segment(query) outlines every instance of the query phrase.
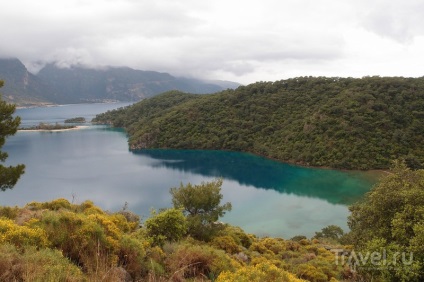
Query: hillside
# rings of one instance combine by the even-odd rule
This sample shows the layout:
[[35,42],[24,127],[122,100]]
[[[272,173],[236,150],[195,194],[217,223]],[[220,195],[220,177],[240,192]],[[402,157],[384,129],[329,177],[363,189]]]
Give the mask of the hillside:
[[3,99],[7,102],[14,103],[20,106],[24,106],[37,104],[41,105],[50,103],[50,99],[54,94],[53,90],[42,80],[29,72],[23,64],[17,59],[0,59],[0,80],[3,80],[5,83],[2,89]]
[[194,79],[176,78],[167,73],[136,70],[125,67],[117,68],[93,69],[81,67],[60,68],[55,65],[51,64],[41,69],[38,76],[54,88],[58,95],[54,102],[59,103],[100,102],[111,100],[126,101],[137,101],[170,90],[178,90],[186,92],[200,94],[217,92],[225,89],[217,84],[207,83]]
[[18,59],[0,59],[0,80],[5,80],[5,86],[2,90],[6,101],[15,103],[19,106],[51,104],[83,103],[92,102],[127,101],[138,101],[144,98],[150,97],[169,90],[177,90],[192,93],[201,94],[218,92],[228,88],[233,88],[240,85],[234,82],[220,81],[207,81],[191,78],[178,78],[166,73],[137,70],[126,67],[115,67],[91,68],[80,66],[74,66],[67,68],[61,68],[54,64],[47,64],[35,75],[30,73]]
[[387,169],[393,159],[404,158],[411,167],[422,167],[424,160],[424,78],[370,77],[359,79],[350,78],[300,77],[276,82],[260,82],[215,94],[199,96],[175,92],[170,92],[140,102],[130,107],[98,115],[93,121],[125,128],[129,135],[129,144],[132,149],[155,148],[200,149],[210,149],[244,151],[283,161],[306,165],[350,169]]

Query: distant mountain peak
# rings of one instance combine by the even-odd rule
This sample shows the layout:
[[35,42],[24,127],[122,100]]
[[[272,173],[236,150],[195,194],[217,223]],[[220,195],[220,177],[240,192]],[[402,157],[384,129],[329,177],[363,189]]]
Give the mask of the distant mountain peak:
[[119,101],[137,101],[171,90],[179,90],[184,92],[200,94],[212,93],[239,86],[239,84],[230,82],[208,81],[192,78],[181,78],[175,77],[168,73],[145,70],[138,70],[124,66],[103,66],[95,67],[79,64],[73,65],[56,62],[45,64],[35,75],[30,73],[22,62],[14,57],[7,59],[0,59],[0,80],[5,80],[8,87],[1,88],[0,93],[5,93],[6,100],[20,105],[53,103],[58,104],[73,103]]

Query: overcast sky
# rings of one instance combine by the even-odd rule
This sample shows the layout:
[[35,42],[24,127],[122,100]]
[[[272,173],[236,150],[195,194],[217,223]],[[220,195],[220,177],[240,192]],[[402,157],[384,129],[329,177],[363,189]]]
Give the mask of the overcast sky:
[[78,63],[91,66],[128,66],[136,69],[168,72],[173,75],[236,81],[245,84],[257,81],[272,81],[299,76],[348,76],[359,77],[368,75],[417,77],[424,75],[424,0],[243,0],[90,0],[9,0],[2,3],[0,10],[0,57],[18,57],[31,71],[45,63],[55,61],[63,67]]

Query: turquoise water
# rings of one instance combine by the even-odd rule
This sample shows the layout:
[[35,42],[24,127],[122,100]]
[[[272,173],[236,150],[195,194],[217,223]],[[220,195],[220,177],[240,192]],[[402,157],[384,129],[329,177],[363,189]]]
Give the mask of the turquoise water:
[[[7,140],[3,150],[10,154],[6,164],[26,163],[26,172],[14,189],[0,193],[0,205],[21,205],[34,201],[47,201],[61,197],[77,203],[90,199],[103,208],[112,211],[117,211],[127,203],[130,209],[146,218],[151,208],[162,208],[171,206],[170,187],[176,187],[183,183],[191,182],[196,184],[219,177],[224,179],[223,189],[224,201],[232,202],[233,210],[225,215],[222,221],[239,226],[251,233],[288,238],[301,234],[309,237],[327,225],[335,224],[346,228],[347,206],[360,198],[372,185],[373,181],[362,173],[299,167],[278,162],[248,154],[234,152],[216,151],[151,150],[133,151],[128,150],[126,135],[122,130],[99,126],[90,125],[84,129],[60,132],[19,132]],[[126,104],[86,104],[44,108],[21,109],[16,112],[22,117],[24,126],[33,125],[42,122],[61,122],[65,119],[78,116],[84,116],[89,120],[96,114]]]

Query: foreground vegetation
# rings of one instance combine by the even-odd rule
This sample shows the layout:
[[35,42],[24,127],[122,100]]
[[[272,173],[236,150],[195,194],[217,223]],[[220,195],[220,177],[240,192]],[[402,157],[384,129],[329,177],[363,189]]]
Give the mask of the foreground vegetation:
[[229,203],[221,204],[222,196],[220,190],[221,180],[196,185],[188,184],[170,189],[175,207],[152,212],[151,216],[142,222],[138,216],[126,209],[113,213],[104,211],[89,201],[74,205],[63,198],[43,203],[32,202],[23,207],[0,207],[0,281],[258,281],[422,281],[424,277],[424,208],[424,170],[412,171],[402,163],[398,163],[391,173],[380,182],[366,197],[364,201],[351,207],[352,214],[349,219],[350,232],[346,234],[337,226],[327,226],[310,239],[300,235],[289,240],[280,238],[259,238],[236,227],[218,222],[219,217],[232,208]]
[[[6,138],[15,134],[16,133],[20,123],[20,118],[13,115],[15,111],[15,105],[9,104],[2,100],[0,94],[0,190],[3,191],[11,188],[16,184],[18,180],[25,170],[25,165],[21,164],[14,166],[6,166],[2,164],[6,161],[8,156],[7,152],[1,151],[2,146],[5,144]],[[3,86],[4,82],[0,79],[0,88]]]
[[171,92],[142,101],[130,107],[98,115],[93,121],[125,128],[129,135],[129,142],[132,149],[153,148],[201,149],[211,149],[245,151],[280,160],[307,165],[349,169],[384,169],[390,167],[391,160],[401,157],[406,159],[409,165],[418,168],[424,165],[424,122],[424,78],[374,77],[367,77],[360,79],[348,78],[300,77],[276,82],[260,82],[210,95],[193,95],[176,92]]
[[[112,214],[102,210],[89,201],[73,205],[63,198],[45,203],[29,203],[24,208],[12,207],[1,207],[0,212],[0,281],[201,281],[300,281],[304,279],[312,281],[326,281],[344,278],[353,274],[344,266],[334,264],[334,254],[330,251],[318,240],[309,240],[302,237],[296,241],[277,238],[259,238],[233,226],[215,223],[219,216],[231,207],[227,204],[220,205],[220,180],[196,185],[191,184],[170,190],[174,195],[174,208],[156,211],[140,226],[140,218],[126,209]],[[203,199],[198,197],[194,202],[181,202],[183,194],[187,195],[193,190],[202,191]]]
[[351,231],[347,236],[346,240],[355,246],[355,251],[365,255],[375,253],[379,257],[374,264],[371,259],[360,264],[359,270],[368,281],[379,279],[383,281],[424,281],[424,170],[412,170],[406,167],[405,163],[397,162],[391,173],[384,178],[369,192],[364,200],[350,207],[351,214],[348,221]]

